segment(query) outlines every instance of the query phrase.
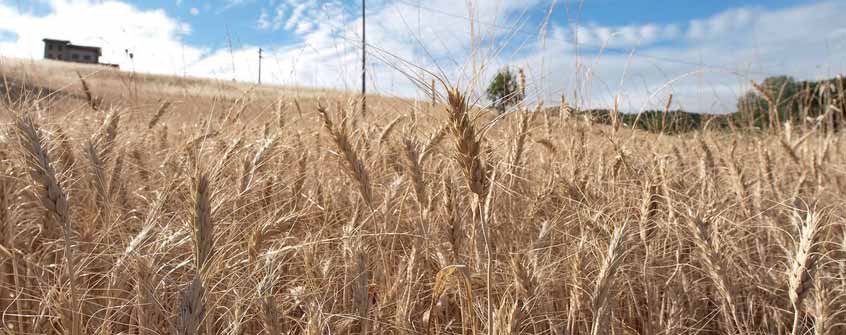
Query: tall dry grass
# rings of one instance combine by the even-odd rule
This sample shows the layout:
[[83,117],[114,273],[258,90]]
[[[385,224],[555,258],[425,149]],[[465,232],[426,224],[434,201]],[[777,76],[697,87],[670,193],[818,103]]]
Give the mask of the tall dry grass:
[[250,92],[235,103],[205,102],[208,108],[187,118],[185,102],[166,95],[146,97],[151,104],[134,104],[101,88],[96,75],[85,78],[96,111],[82,95],[58,113],[35,102],[3,104],[4,126],[0,146],[0,327],[5,333],[244,334],[425,334],[838,334],[845,331],[846,237],[842,213],[846,176],[840,135],[802,127],[770,134],[701,132],[672,136],[597,125],[570,116],[579,111],[562,100],[562,114],[539,116],[540,110],[497,118],[467,104],[462,91],[450,89],[446,100],[398,118],[392,105],[373,101],[366,119],[349,107],[324,108],[293,95],[264,99]]

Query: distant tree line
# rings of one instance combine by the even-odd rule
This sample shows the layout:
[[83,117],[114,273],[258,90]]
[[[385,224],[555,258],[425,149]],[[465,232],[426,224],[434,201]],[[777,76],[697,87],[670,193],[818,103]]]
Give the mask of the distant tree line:
[[[839,130],[846,121],[846,92],[843,77],[816,81],[797,81],[789,76],[772,76],[759,83],[752,82],[752,88],[737,100],[736,112],[723,114],[707,114],[693,113],[678,109],[671,110],[669,101],[665,110],[647,110],[637,114],[616,113],[609,109],[572,110],[567,113],[588,118],[593,122],[614,125],[614,117],[618,117],[618,124],[624,127],[664,133],[681,133],[705,128],[714,129],[755,129],[759,130],[780,129],[786,121],[798,126],[820,127],[824,130]],[[506,67],[497,72],[486,91],[492,107],[499,113],[504,113],[508,107],[516,105],[525,98],[525,77],[521,68],[516,72]],[[546,108],[544,112],[557,114],[559,107]]]
[[[637,113],[627,114],[623,113],[619,113],[620,121],[623,127],[643,130],[655,132],[663,132],[668,134],[681,133],[702,129],[707,125],[710,129],[719,128],[729,129],[730,115],[726,114],[720,115],[692,113],[682,110],[676,109],[674,110],[648,110],[641,112],[639,118]],[[588,116],[593,122],[612,125],[613,123],[611,118],[613,114],[611,110],[607,109],[593,109],[578,112]]]
[[[781,126],[786,122],[796,125],[816,126],[826,130],[837,131],[846,124],[846,96],[845,83],[842,77],[817,81],[797,81],[788,76],[767,77],[761,84],[753,83],[753,88],[738,99],[735,113],[721,114],[706,114],[692,113],[681,110],[648,110],[638,114],[619,114],[620,122],[626,127],[656,132],[678,133],[701,129],[707,126],[710,129],[754,129],[765,130]],[[579,110],[579,114],[586,115],[596,123],[613,124],[611,117],[613,111],[606,109]]]
[[788,76],[767,77],[761,84],[753,84],[753,90],[748,92],[738,100],[736,113],[734,117],[739,125],[747,127],[763,129],[771,128],[789,121],[794,124],[801,124],[814,123],[822,127],[837,130],[842,127],[846,103],[844,99],[844,81],[842,77],[817,81],[796,81]]

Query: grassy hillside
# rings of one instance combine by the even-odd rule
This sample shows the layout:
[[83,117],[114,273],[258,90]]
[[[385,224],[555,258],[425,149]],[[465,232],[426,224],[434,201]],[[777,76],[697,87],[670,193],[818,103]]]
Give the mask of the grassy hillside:
[[[334,90],[291,86],[259,85],[221,80],[133,73],[103,66],[46,60],[30,61],[0,57],[0,92],[5,100],[9,101],[38,99],[50,115],[59,117],[67,113],[76,114],[87,109],[90,104],[82,82],[87,86],[92,98],[105,109],[113,107],[125,109],[126,119],[148,118],[157,111],[164,101],[169,103],[168,122],[182,123],[195,121],[200,114],[242,113],[247,121],[267,119],[282,104],[294,109],[294,100],[300,105],[300,110],[313,110],[321,99],[348,100],[357,98],[355,94]],[[380,110],[398,109],[413,103],[405,99],[374,95],[369,98],[373,108]],[[231,111],[237,105],[239,110]]]

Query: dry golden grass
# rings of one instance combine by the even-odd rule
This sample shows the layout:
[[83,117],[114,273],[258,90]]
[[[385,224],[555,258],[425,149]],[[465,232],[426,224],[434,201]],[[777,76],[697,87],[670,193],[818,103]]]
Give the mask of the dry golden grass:
[[[114,88],[126,74],[107,70],[91,76],[72,66],[52,63],[16,65],[3,70],[9,77],[51,90],[61,98],[50,102],[29,96],[12,104],[3,99],[0,150],[0,331],[12,334],[347,334],[837,334],[845,332],[846,234],[841,209],[846,198],[846,163],[840,134],[794,130],[771,134],[699,132],[672,137],[590,124],[570,115],[578,112],[562,100],[562,113],[540,117],[526,110],[499,120],[467,105],[461,91],[450,89],[445,105],[414,104],[398,99],[370,99],[371,113],[364,119],[342,94],[326,91],[297,95],[296,90],[148,76]],[[84,95],[76,71],[86,80],[92,98]]]

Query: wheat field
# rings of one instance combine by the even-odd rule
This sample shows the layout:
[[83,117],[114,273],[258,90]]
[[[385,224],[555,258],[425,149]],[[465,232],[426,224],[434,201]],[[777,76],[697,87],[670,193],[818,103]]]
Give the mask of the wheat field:
[[[597,124],[569,114],[535,111],[533,106],[500,117],[471,105],[461,89],[441,86],[435,103],[374,96],[365,116],[354,97],[331,91],[310,91],[206,82],[102,72],[77,76],[91,68],[54,69],[58,63],[9,65],[3,78],[18,78],[19,94],[4,93],[0,140],[0,331],[8,334],[786,334],[839,334],[845,331],[846,235],[841,209],[846,196],[846,162],[839,134],[799,125],[764,131],[698,131],[671,136]],[[50,89],[47,97],[22,88],[23,83]]]

